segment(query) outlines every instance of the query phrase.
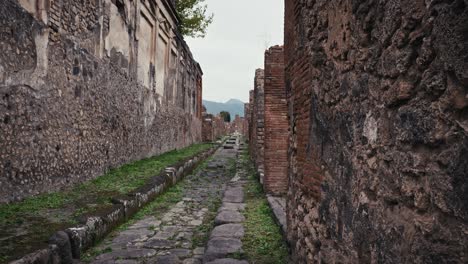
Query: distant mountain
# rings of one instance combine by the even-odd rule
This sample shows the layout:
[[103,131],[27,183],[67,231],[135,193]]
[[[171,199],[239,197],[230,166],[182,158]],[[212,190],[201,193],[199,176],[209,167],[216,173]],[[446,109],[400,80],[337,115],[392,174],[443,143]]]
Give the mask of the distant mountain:
[[206,108],[208,113],[215,115],[219,114],[222,111],[227,111],[231,114],[231,118],[234,119],[236,115],[238,115],[242,117],[244,116],[244,102],[241,101],[237,99],[230,99],[230,100],[224,103],[215,102],[211,101],[203,100],[203,103]]

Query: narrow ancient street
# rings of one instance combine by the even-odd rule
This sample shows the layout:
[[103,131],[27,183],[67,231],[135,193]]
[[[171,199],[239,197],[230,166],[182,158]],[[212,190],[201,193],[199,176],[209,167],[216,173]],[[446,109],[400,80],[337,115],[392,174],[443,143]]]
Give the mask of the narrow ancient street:
[[[174,200],[175,205],[170,205],[163,208],[151,204],[143,210],[143,216],[138,220],[132,220],[111,235],[95,248],[90,250],[87,259],[82,263],[119,263],[123,264],[144,263],[181,263],[185,264],[208,263],[212,264],[219,263],[240,264],[249,263],[243,257],[242,239],[245,233],[243,224],[245,220],[243,213],[245,208],[243,187],[246,183],[247,170],[238,159],[241,151],[245,151],[245,145],[240,143],[240,138],[234,136],[222,147],[204,164],[175,187],[181,194],[178,202]],[[157,199],[154,203],[160,203],[161,199]]]
[[340,263],[425,264],[468,264],[468,0],[424,1],[353,0],[341,1],[315,0],[239,0],[0,0],[0,264],[303,264]]

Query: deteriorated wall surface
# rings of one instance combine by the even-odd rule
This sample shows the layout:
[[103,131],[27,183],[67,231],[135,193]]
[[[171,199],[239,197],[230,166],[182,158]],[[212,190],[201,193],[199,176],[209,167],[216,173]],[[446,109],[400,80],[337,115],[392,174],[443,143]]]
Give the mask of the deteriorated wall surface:
[[[256,169],[260,171],[261,175],[264,170],[264,69],[257,69],[255,73],[254,86],[253,100],[252,119],[252,132],[252,143],[254,147],[252,153],[252,157],[256,166]],[[263,182],[263,175],[260,180]]]
[[243,133],[244,129],[244,118],[239,116],[240,115],[236,115],[234,119],[233,119],[231,123],[229,123],[229,133],[232,134],[237,132],[239,133]]
[[245,103],[244,106],[244,118],[243,122],[244,122],[243,126],[243,130],[242,133],[245,139],[249,140],[250,136],[249,134],[250,128],[249,130],[251,114],[250,107],[250,103]]
[[250,153],[253,154],[254,149],[255,151],[255,146],[253,145],[254,129],[254,124],[253,120],[254,116],[254,90],[250,90],[249,93],[249,113],[248,120],[249,140],[249,145]]
[[288,237],[292,244],[295,263],[468,263],[468,161],[468,1],[458,0],[442,1],[376,0],[314,1],[290,0],[286,2],[285,36],[286,80],[291,122],[290,155],[290,188],[288,200]]
[[287,173],[288,163],[288,124],[286,94],[284,79],[284,52],[282,46],[274,46],[265,52],[264,108],[264,125],[265,129],[264,148],[264,165],[265,169],[264,182],[265,192],[276,195],[283,195],[287,193],[288,187],[288,177]]
[[102,175],[107,170],[125,163],[187,146],[201,140],[201,122],[199,118],[201,109],[201,69],[193,59],[187,46],[176,30],[176,20],[172,9],[160,6],[154,1],[86,1],[2,0],[0,7],[0,118],[0,203],[19,199],[42,192],[55,190]]
[[213,142],[220,138],[221,137],[227,135],[228,131],[228,127],[227,123],[224,122],[224,120],[219,114],[215,116],[211,114],[203,113],[202,133],[202,137],[204,142]]
[[202,141],[205,142],[211,142],[215,139],[214,134],[214,130],[213,123],[214,123],[212,115],[205,114],[203,117],[202,122]]

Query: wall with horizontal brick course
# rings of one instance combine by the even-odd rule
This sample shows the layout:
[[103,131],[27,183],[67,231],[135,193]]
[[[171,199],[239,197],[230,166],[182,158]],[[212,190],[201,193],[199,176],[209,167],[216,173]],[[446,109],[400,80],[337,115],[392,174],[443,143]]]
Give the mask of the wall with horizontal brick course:
[[282,195],[287,193],[288,185],[287,171],[288,165],[287,155],[288,149],[288,127],[287,110],[286,91],[284,79],[284,54],[282,46],[273,46],[265,52],[264,101],[264,123],[265,129],[264,144],[265,148],[264,157],[265,166],[264,187],[266,192],[275,195]]

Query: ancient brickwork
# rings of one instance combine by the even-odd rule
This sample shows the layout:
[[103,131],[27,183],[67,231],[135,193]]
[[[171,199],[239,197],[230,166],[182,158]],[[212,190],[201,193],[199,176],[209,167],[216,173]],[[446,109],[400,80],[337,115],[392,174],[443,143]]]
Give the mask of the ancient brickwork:
[[201,83],[202,72],[177,30],[177,22],[173,5],[166,1],[94,0],[81,1],[3,0],[0,7],[0,108],[0,202],[15,200],[46,191],[51,191],[96,177],[117,166],[201,141]]
[[261,177],[261,181],[263,182],[264,165],[264,69],[257,69],[255,75],[254,86],[252,122],[253,123],[252,128],[253,131],[252,138],[253,149],[252,156],[257,169],[260,173]]
[[265,52],[264,111],[264,125],[265,129],[264,140],[264,165],[265,169],[264,182],[264,187],[267,193],[278,195],[282,195],[287,193],[288,185],[287,171],[288,163],[287,159],[288,143],[288,126],[287,111],[286,92],[284,80],[284,54],[282,46],[274,46]]
[[286,88],[289,104],[290,132],[290,154],[288,208],[288,238],[291,243],[295,263],[467,263],[468,197],[468,59],[468,2],[463,0],[445,1],[363,1],[291,0],[286,2],[285,38]]

